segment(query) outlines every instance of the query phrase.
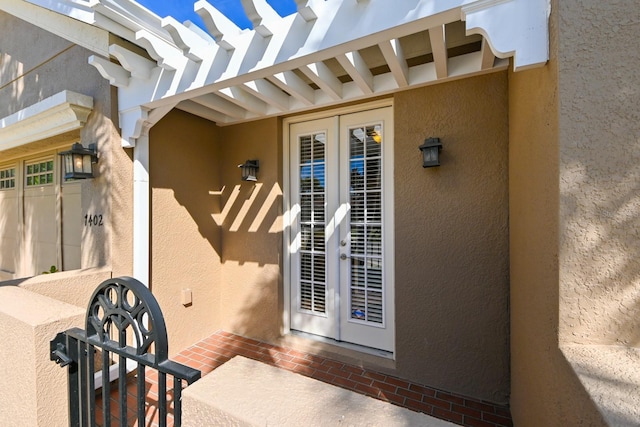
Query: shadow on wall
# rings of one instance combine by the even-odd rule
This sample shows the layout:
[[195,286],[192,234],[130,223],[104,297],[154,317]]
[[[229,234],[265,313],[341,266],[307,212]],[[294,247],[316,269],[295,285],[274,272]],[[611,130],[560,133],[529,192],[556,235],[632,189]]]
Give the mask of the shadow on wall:
[[[261,246],[272,245],[277,240],[280,246],[282,192],[278,183],[273,181],[251,183],[240,181],[240,171],[229,177],[223,176],[222,166],[228,159],[220,154],[220,143],[216,142],[217,126],[179,111],[174,111],[151,130],[151,183],[154,193],[153,202],[153,213],[154,243],[159,234],[175,233],[175,230],[162,229],[163,226],[184,230],[184,235],[169,237],[166,242],[178,245],[188,245],[188,239],[205,239],[223,261],[234,260],[241,263],[256,262],[260,265],[267,263],[278,263],[278,250],[272,247],[266,248]],[[175,203],[186,210],[189,217],[185,218]],[[230,232],[234,238],[222,241]],[[197,227],[197,236],[193,232],[193,226]]]
[[282,228],[282,217],[279,213],[282,202],[282,192],[280,186],[276,183],[270,185],[258,182],[259,183],[244,183],[224,187],[219,191],[210,192],[211,197],[220,197],[220,213],[210,215],[217,225],[223,227],[226,233],[235,233],[235,242],[225,246],[223,257],[223,262],[230,260],[236,261],[242,264],[246,262],[256,262],[261,266],[265,264],[277,264],[279,248],[271,245],[280,243],[280,235]]
[[[564,259],[564,285],[560,288],[561,311],[561,340],[568,344],[598,344],[640,347],[640,296],[638,292],[640,272],[640,250],[639,237],[636,231],[640,229],[640,174],[635,167],[612,171],[606,164],[622,164],[614,158],[615,153],[603,153],[600,148],[583,147],[573,152],[574,158],[561,172],[561,203],[565,210],[564,235],[569,236],[561,245],[561,250],[573,256]],[[604,161],[604,170],[598,171],[600,165],[594,166],[594,157],[602,155],[613,157]]]
[[10,99],[11,102],[0,102],[0,117],[5,117],[56,93],[63,89],[74,89],[70,87],[60,88],[58,83],[69,79],[50,79],[49,76],[54,75],[66,74],[67,70],[74,69],[78,65],[82,67],[89,67],[85,60],[80,59],[81,55],[77,55],[73,52],[77,49],[76,45],[58,37],[54,37],[44,30],[5,13],[0,13],[0,27],[4,29],[0,46],[0,99]]
[[[114,124],[108,117],[108,112],[101,110],[107,106],[101,102],[97,102],[82,132],[82,140],[86,144],[95,143],[99,150],[99,161],[93,166],[95,178],[81,181],[81,206],[80,220],[82,229],[81,246],[81,268],[97,267],[108,265],[114,267],[117,257],[124,257],[124,254],[112,253],[112,246],[118,248],[116,240],[122,241],[122,236],[116,236],[116,231],[124,227],[116,222],[124,222],[125,218],[122,212],[129,212],[127,197],[131,195],[131,189],[124,190],[124,185],[131,186],[130,167],[132,161],[120,145],[120,139],[116,132]],[[84,215],[103,218],[102,225],[85,221]],[[124,229],[130,230],[129,226]],[[122,172],[127,169],[127,173]]]

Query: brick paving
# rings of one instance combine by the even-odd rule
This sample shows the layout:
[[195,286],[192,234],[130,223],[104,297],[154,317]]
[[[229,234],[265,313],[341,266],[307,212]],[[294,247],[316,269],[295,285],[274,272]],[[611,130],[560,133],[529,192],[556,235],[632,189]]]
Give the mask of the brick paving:
[[[343,388],[463,426],[476,427],[509,427],[513,425],[508,407],[501,406],[491,403],[436,389],[382,373],[326,358],[262,342],[225,332],[219,332],[178,353],[173,360],[201,371],[204,376],[237,355],[256,360]],[[151,372],[147,377],[145,406],[148,426],[154,427],[159,426],[157,406],[158,392],[156,376]],[[137,426],[135,411],[135,377],[129,376],[128,425]],[[116,390],[112,390],[111,411],[113,417],[117,418],[118,414]],[[98,399],[97,415],[101,414],[102,402]],[[172,390],[169,394],[170,411],[172,411]],[[170,418],[168,426],[174,424]],[[111,388],[117,388],[115,382]]]

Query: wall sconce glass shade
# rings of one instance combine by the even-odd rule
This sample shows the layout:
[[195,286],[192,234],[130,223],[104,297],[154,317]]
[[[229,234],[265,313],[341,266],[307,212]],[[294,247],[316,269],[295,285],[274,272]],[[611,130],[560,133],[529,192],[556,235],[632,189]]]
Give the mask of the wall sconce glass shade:
[[423,157],[423,168],[438,166],[440,166],[439,153],[442,148],[442,145],[439,138],[427,138],[421,146],[417,147],[421,150]]
[[70,150],[58,153],[63,157],[64,175],[64,180],[79,179],[84,179],[93,178],[92,164],[97,163],[98,159],[97,152],[95,144],[90,144],[89,148],[85,148],[79,143],[74,143]]
[[242,169],[242,181],[250,181],[254,182],[257,181],[257,172],[259,168],[259,160],[248,160],[243,164],[237,166]]

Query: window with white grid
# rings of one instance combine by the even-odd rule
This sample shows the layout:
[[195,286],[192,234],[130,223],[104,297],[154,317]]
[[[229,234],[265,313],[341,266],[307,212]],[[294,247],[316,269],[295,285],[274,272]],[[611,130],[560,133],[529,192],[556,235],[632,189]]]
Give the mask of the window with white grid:
[[30,163],[26,163],[25,168],[25,183],[26,187],[49,185],[54,183],[54,161],[52,158]]
[[15,166],[10,168],[0,169],[0,190],[7,190],[15,188],[15,182],[16,170]]

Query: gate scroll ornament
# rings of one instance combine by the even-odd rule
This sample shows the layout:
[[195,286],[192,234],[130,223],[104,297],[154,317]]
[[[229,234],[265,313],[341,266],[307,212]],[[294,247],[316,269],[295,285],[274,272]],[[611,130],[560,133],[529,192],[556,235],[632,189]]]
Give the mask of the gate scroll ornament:
[[[158,399],[159,425],[163,427],[167,425],[168,410],[167,387],[168,376],[173,378],[173,424],[179,427],[181,423],[181,395],[184,380],[189,385],[201,377],[201,372],[168,359],[168,342],[165,322],[157,301],[148,288],[134,278],[122,277],[107,280],[99,285],[92,295],[86,312],[85,329],[73,328],[59,334],[51,342],[51,359],[62,366],[67,366],[69,374],[69,421],[71,426],[95,426],[98,421],[104,426],[111,426],[111,385],[112,358],[117,361],[118,403],[119,425],[127,426],[127,393],[133,393],[127,387],[127,374],[135,372],[136,419],[139,426],[146,425],[147,367],[156,372],[158,381]],[[96,420],[96,394],[95,361],[96,349],[102,351],[99,360],[102,364],[102,420]]]

